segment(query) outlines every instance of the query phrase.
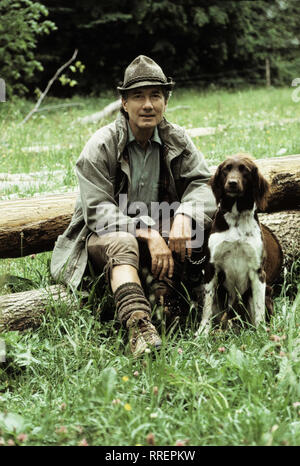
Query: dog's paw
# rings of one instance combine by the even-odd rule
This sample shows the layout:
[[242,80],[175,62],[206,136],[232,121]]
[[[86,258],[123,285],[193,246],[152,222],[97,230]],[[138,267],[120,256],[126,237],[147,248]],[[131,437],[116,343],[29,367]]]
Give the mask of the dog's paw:
[[194,335],[196,338],[200,336],[201,335],[205,335],[206,337],[209,333],[210,327],[208,323],[205,324],[201,324],[199,328],[195,333]]

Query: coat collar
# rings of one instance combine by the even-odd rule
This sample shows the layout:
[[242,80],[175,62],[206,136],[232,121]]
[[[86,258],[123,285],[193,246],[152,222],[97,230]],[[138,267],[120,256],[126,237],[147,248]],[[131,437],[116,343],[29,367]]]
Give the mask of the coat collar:
[[[126,121],[127,125],[127,135],[128,133],[127,143],[126,145],[130,144],[132,142],[136,141],[136,140],[129,124],[128,120]],[[150,139],[151,142],[155,142],[161,145],[162,145],[162,142],[159,135],[157,127],[157,125],[154,130],[153,134]]]
[[[163,146],[167,146],[167,156],[170,161],[182,153],[186,146],[186,141],[184,129],[176,125],[176,126],[170,123],[164,118],[161,122],[157,127],[158,133],[161,140],[163,144]],[[118,137],[118,153],[117,160],[120,162],[128,140],[128,135],[127,120],[125,116],[120,112],[119,113],[116,120],[116,126]]]

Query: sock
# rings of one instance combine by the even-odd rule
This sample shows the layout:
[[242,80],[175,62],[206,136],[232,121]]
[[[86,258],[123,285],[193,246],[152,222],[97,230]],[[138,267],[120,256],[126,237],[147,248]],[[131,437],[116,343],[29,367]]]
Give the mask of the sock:
[[126,324],[127,321],[134,312],[139,311],[143,317],[147,317],[149,319],[151,313],[151,309],[150,304],[146,297],[142,288],[139,284],[132,282],[121,284],[114,293],[114,297],[116,305],[118,318],[122,324]]

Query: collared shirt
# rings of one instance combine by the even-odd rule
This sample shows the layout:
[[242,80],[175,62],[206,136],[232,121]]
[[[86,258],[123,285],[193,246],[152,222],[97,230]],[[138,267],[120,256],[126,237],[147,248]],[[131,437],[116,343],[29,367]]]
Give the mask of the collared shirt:
[[136,140],[127,121],[128,133],[127,147],[130,166],[130,176],[131,180],[130,187],[128,194],[128,198],[129,204],[140,202],[142,202],[147,205],[148,212],[141,212],[141,215],[149,215],[151,214],[150,210],[151,202],[158,202],[159,190],[160,158],[160,147],[162,143],[156,126],[153,135],[148,142],[145,150]]

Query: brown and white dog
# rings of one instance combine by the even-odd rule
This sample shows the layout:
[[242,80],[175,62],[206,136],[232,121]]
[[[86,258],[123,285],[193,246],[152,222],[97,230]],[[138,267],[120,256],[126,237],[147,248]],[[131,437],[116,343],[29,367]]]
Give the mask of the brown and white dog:
[[205,288],[204,305],[202,319],[197,335],[203,332],[208,334],[212,321],[219,324],[236,315],[249,322],[255,327],[266,320],[265,306],[270,316],[273,308],[269,285],[277,278],[282,264],[282,254],[280,245],[274,235],[258,221],[257,210],[265,210],[269,189],[269,185],[265,178],[261,175],[253,159],[245,154],[238,154],[228,158],[218,166],[215,174],[210,181],[218,206],[213,222],[208,242],[208,258],[205,273]]

